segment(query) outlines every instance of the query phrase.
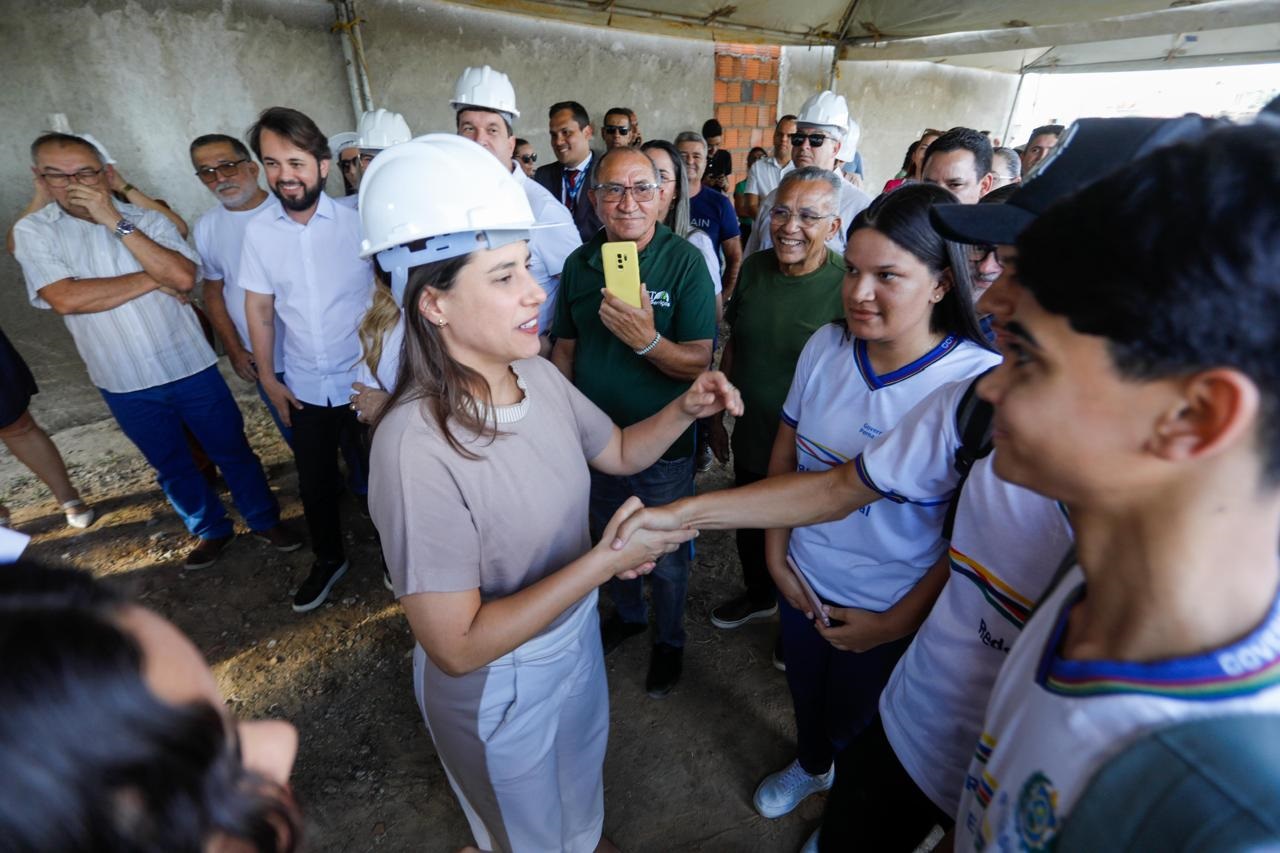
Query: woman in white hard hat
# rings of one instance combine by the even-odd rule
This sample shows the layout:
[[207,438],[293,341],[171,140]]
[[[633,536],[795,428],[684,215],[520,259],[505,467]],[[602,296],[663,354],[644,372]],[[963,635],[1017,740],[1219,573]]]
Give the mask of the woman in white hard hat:
[[[648,535],[622,552],[610,550],[610,533],[593,549],[587,528],[588,465],[615,475],[635,472],[654,462],[695,418],[727,408],[740,412],[740,398],[721,373],[703,374],[686,394],[646,421],[621,431],[538,354],[537,310],[546,296],[526,270],[531,213],[524,191],[492,155],[460,136],[434,134],[388,150],[373,163],[360,188],[365,251],[391,274],[393,292],[405,308],[406,332],[399,378],[373,433],[370,508],[395,585],[415,638],[415,693],[444,766],[480,849],[504,851],[588,851],[616,849],[603,836],[603,768],[608,722],[607,695],[596,609],[597,587],[615,574],[633,578],[694,534],[690,531]],[[611,521],[610,530],[640,505],[632,498]]]

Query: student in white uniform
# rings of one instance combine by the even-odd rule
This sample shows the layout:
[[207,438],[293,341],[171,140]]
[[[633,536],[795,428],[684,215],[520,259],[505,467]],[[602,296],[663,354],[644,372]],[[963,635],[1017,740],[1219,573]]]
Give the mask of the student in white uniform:
[[[608,704],[596,604],[598,586],[613,576],[635,577],[694,535],[687,531],[642,536],[621,552],[610,547],[617,523],[640,505],[634,498],[616,514],[602,543],[592,548],[587,523],[589,467],[623,476],[651,465],[696,418],[726,408],[740,413],[740,398],[721,373],[705,373],[678,399],[647,420],[621,431],[538,354],[537,315],[547,296],[527,271],[527,240],[534,217],[520,185],[493,157],[458,136],[433,134],[383,153],[363,179],[364,252],[391,274],[393,292],[404,292],[406,329],[400,378],[374,430],[370,510],[415,640],[415,692],[434,743],[480,849],[502,851],[588,851],[617,849],[603,837],[603,761],[607,738]],[[545,483],[560,483],[559,500],[545,500]],[[406,232],[418,238],[407,245],[398,242]]]
[[1039,218],[1017,241],[1023,293],[999,340],[1006,361],[979,386],[996,411],[995,469],[1000,476],[1065,502],[1078,539],[1078,563],[1042,601],[996,681],[957,812],[955,850],[1048,849],[1094,775],[1106,761],[1149,732],[1197,717],[1280,713],[1280,573],[1275,550],[1280,534],[1280,382],[1275,355],[1280,339],[1271,318],[1280,304],[1280,220],[1274,210],[1280,190],[1280,129],[1262,123],[1219,130],[1202,140],[1161,149],[1066,200]]

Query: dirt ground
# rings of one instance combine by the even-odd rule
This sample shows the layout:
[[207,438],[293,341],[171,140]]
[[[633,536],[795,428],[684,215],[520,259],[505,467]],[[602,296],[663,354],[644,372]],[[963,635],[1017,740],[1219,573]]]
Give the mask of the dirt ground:
[[[422,722],[411,690],[411,639],[405,620],[382,582],[372,526],[351,502],[345,511],[352,568],[328,604],[308,615],[293,614],[288,602],[309,568],[309,551],[285,555],[242,535],[215,566],[198,572],[180,568],[191,539],[157,487],[152,472],[111,420],[67,429],[55,435],[74,479],[103,516],[87,532],[67,529],[42,484],[0,449],[0,497],[12,508],[16,528],[34,536],[27,555],[45,562],[77,566],[129,586],[144,603],[176,622],[205,652],[231,707],[240,716],[290,719],[300,730],[301,746],[293,782],[307,820],[308,851],[452,851],[471,839]],[[735,631],[719,631],[709,624],[710,607],[741,587],[732,533],[708,532],[698,539],[686,614],[688,638],[683,679],[666,700],[650,700],[642,690],[649,652],[642,637],[630,640],[607,658],[611,708],[610,744],[605,769],[606,834],[625,851],[794,851],[820,819],[823,798],[814,796],[788,817],[771,822],[756,815],[749,800],[757,782],[793,757],[793,722],[784,677],[769,662],[775,623],[753,623]],[[296,476],[290,455],[256,396],[231,377],[246,418],[248,437],[264,463],[287,520],[302,530]],[[718,465],[698,480],[699,490],[723,488],[732,480],[727,468]]]

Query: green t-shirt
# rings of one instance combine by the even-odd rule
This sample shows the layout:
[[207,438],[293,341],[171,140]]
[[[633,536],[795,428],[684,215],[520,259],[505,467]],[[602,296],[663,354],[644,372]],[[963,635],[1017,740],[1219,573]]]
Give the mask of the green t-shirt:
[[725,311],[725,320],[730,327],[733,352],[730,380],[740,389],[745,407],[744,414],[736,420],[731,442],[736,465],[761,476],[766,473],[783,403],[790,388],[799,354],[813,333],[822,326],[843,316],[841,288],[845,268],[841,257],[829,249],[825,263],[814,272],[794,278],[780,274],[773,248],[750,255],[743,263],[735,292]]
[[[690,383],[667,376],[611,333],[598,318],[604,280],[601,250],[607,238],[603,230],[568,256],[563,267],[552,332],[556,337],[575,340],[574,384],[619,426],[624,428],[649,417],[689,388]],[[716,328],[714,285],[700,251],[659,222],[651,242],[639,253],[640,278],[650,293],[656,332],[676,343],[714,339]],[[692,426],[668,450],[663,459],[677,459],[694,454]]]

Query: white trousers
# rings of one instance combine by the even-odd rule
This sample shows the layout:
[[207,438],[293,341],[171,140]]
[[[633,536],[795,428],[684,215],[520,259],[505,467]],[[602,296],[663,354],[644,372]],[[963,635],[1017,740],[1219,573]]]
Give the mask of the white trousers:
[[596,607],[597,592],[592,592],[572,609],[560,624],[485,667],[461,677],[447,676],[432,663],[419,645],[414,652],[415,694],[439,756],[480,849],[505,853],[592,853],[603,830],[603,766],[608,736],[608,696]]

